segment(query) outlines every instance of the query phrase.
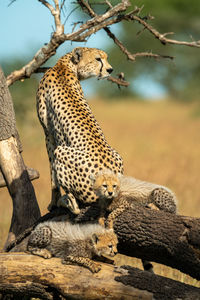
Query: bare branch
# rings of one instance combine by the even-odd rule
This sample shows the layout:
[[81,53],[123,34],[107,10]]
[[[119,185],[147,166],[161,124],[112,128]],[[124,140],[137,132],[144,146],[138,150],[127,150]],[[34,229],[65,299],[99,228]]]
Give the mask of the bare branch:
[[51,13],[54,18],[56,29],[55,34],[58,35],[63,34],[64,32],[64,27],[61,22],[60,15],[59,0],[54,0],[55,6],[55,8],[48,2],[45,0],[37,0],[40,2],[44,5],[49,9]]
[[[129,82],[125,81],[123,77],[123,79],[121,78],[117,78],[110,76],[107,79],[107,80],[117,84],[118,86],[122,86],[127,87],[129,86]],[[42,67],[38,68],[35,72],[36,73],[44,73],[50,68],[48,67]]]
[[[128,50],[122,43],[119,39],[115,38],[117,37],[111,32],[111,30],[107,27],[102,28],[105,30],[107,34],[114,42],[127,57],[129,60],[134,61],[135,61],[136,57],[145,57],[156,58],[156,59],[160,58],[164,58],[173,59],[173,57],[172,56],[164,55],[154,54],[150,52],[146,52],[140,53],[131,54]],[[96,14],[89,4],[86,1],[82,0],[78,0],[78,2],[84,11],[86,11],[91,17],[95,17],[96,15]],[[125,16],[132,16],[133,14],[140,13],[143,7],[140,8],[136,7],[134,7],[136,8],[127,15]]]
[[61,9],[59,6],[59,0],[53,0],[55,6],[51,5],[47,0],[37,0],[49,9],[54,18],[55,26],[55,30],[50,39],[50,41],[37,52],[31,61],[22,68],[11,73],[7,78],[7,84],[10,85],[16,81],[29,77],[54,54],[59,46],[66,41],[71,41],[84,42],[93,34],[102,29],[104,29],[110,38],[112,38],[115,43],[130,61],[135,61],[136,57],[142,57],[165,58],[174,59],[171,56],[165,55],[154,54],[150,52],[137,53],[133,54],[129,52],[126,48],[107,27],[124,20],[127,21],[136,21],[138,22],[164,44],[170,43],[171,44],[183,45],[200,48],[200,41],[187,42],[174,40],[166,38],[166,36],[173,33],[167,33],[161,34],[159,32],[146,22],[146,20],[151,19],[149,16],[142,18],[137,15],[141,12],[142,8],[135,7],[135,9],[128,13],[123,13],[130,5],[129,0],[121,0],[121,2],[114,6],[110,4],[109,0],[103,1],[109,8],[104,14],[100,15],[96,14],[87,1],[83,0],[77,0],[80,7],[92,18],[80,26],[77,30],[70,33],[64,34],[64,26],[61,22],[60,11],[64,4],[64,0],[61,4]]
[[109,28],[104,28],[104,29],[110,38],[113,39],[114,42],[127,57],[129,60],[134,61],[135,61],[136,57],[146,57],[159,59],[160,58],[164,58],[173,59],[174,57],[166,55],[154,54],[151,52],[145,52],[137,53],[133,54],[129,52],[127,48],[122,44],[110,30]]
[[125,19],[130,20],[134,20],[138,22],[142,25],[151,33],[158,39],[159,39],[161,43],[165,45],[166,44],[170,44],[183,45],[191,47],[195,47],[200,48],[200,40],[191,42],[181,41],[166,38],[166,35],[173,34],[172,32],[168,33],[161,34],[154,28],[150,25],[143,19],[135,15],[131,14],[125,16]]
[[119,78],[114,78],[116,77],[109,76],[107,79],[107,80],[117,84],[119,88],[121,86],[128,87],[129,86],[129,82],[126,81]]
[[64,27],[61,23],[60,18],[60,11],[58,5],[58,0],[54,0],[56,9],[45,0],[38,0],[49,9],[54,17],[56,28],[56,30],[52,36],[48,44],[43,47],[38,51],[30,62],[22,68],[11,73],[7,78],[7,84],[8,86],[12,84],[17,80],[19,80],[30,77],[32,73],[33,73],[52,56],[56,53],[56,49],[60,46],[59,45],[68,40],[75,41],[81,41],[81,42],[85,41],[85,38],[88,37],[105,26],[119,22],[116,17],[113,21],[104,21],[113,17],[126,10],[129,5],[130,5],[128,0],[123,0],[118,4],[104,14],[102,15],[98,15],[94,18],[91,19],[85,23],[76,31],[72,33],[68,34],[64,34]]
[[[92,300],[97,299],[111,299],[109,300],[120,299],[126,300],[135,299],[145,300],[156,299],[168,299],[199,300],[200,289],[168,278],[163,277],[128,266],[115,268],[110,264],[101,263],[102,270],[96,275],[92,274],[89,270],[79,266],[72,265],[64,266],[58,258],[44,259],[35,255],[28,255],[24,253],[2,253],[0,256],[0,293],[7,294],[14,294],[13,299],[38,299],[44,299],[48,300],[57,299],[76,299],[83,300],[88,299]],[[4,300],[9,298],[4,296]]]

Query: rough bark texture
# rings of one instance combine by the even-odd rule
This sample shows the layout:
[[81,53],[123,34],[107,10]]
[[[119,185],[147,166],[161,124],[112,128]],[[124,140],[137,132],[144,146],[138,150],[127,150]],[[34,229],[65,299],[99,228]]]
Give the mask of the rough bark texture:
[[3,73],[3,72],[0,66],[0,141],[3,140],[7,139],[13,136],[16,138],[18,148],[20,152],[22,151],[22,147],[16,127],[16,123],[15,116],[12,99],[9,90],[7,86],[6,80]]
[[11,97],[2,71],[0,68],[0,167],[11,197],[13,202],[13,212],[9,235],[5,246],[18,235],[33,224],[40,216],[40,212],[35,195],[33,187],[31,183],[22,157],[20,153],[21,149],[19,145],[19,140],[16,128],[14,111]]
[[118,249],[120,253],[160,263],[177,269],[184,273],[189,275],[194,278],[200,281],[200,219],[176,215],[148,209],[137,205],[134,205],[131,209],[124,211],[116,220],[114,227],[119,239],[119,245]]
[[[200,219],[196,218],[175,215],[155,210],[149,209],[135,203],[133,203],[131,209],[126,210],[120,215],[116,219],[114,223],[114,228],[119,240],[118,249],[119,252],[128,256],[134,257],[160,263],[177,269],[184,273],[189,275],[195,279],[200,280],[200,238],[199,234],[200,230]],[[92,219],[90,217],[97,218],[98,214],[97,206],[95,204],[87,209],[83,209],[80,215],[75,220],[77,222],[84,222]],[[58,209],[50,213],[49,213],[40,219],[41,222],[46,221],[56,215],[62,215],[68,212],[64,209]],[[25,237],[30,234],[32,228],[30,228],[16,240],[18,245],[15,249],[15,251],[23,251],[23,245],[21,249],[20,243],[23,239]],[[10,250],[17,243],[12,243],[8,250]],[[73,221],[75,219],[71,216]]]
[[7,87],[6,80],[2,71],[0,67],[0,130],[0,140],[4,140],[10,138],[11,136],[15,136],[16,132],[16,129],[15,124],[16,124],[14,111],[11,96]]
[[121,299],[125,300],[142,299],[155,299],[160,300],[179,299],[196,300],[200,299],[200,289],[172,280],[133,268],[128,267],[124,268],[115,268],[102,262],[102,269],[98,274],[93,274],[88,270],[81,267],[61,264],[60,260],[55,258],[48,260],[35,256],[16,253],[11,254],[0,254],[0,292],[20,296],[28,295],[34,297],[39,297],[43,299],[61,299],[57,298],[59,294],[66,299]]

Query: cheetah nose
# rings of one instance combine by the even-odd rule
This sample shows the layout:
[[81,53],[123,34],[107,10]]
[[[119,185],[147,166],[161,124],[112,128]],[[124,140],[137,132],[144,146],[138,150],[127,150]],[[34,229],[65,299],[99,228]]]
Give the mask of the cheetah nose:
[[110,68],[106,69],[109,74],[111,74],[113,72],[113,68]]
[[112,192],[108,192],[109,196],[112,196],[113,193]]

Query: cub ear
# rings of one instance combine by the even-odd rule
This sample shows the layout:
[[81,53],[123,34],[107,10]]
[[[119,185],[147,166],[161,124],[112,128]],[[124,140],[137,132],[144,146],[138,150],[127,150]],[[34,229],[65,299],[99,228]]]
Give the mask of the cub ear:
[[78,64],[82,56],[82,50],[79,46],[78,48],[73,49],[72,54],[72,61],[74,64]]
[[98,235],[94,233],[92,236],[92,240],[96,245],[98,243],[99,239]]

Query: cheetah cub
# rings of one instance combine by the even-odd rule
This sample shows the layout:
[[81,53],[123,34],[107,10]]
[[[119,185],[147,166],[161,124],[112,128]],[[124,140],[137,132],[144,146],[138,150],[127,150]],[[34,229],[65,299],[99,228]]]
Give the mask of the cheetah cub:
[[[146,206],[151,206],[151,204],[155,205],[157,209],[163,210],[172,213],[176,213],[177,209],[176,202],[176,198],[172,191],[165,187],[155,184],[139,180],[132,177],[124,176],[120,174],[117,175],[109,170],[105,170],[98,173],[95,177],[91,176],[91,180],[93,181],[93,187],[94,191],[98,197],[98,204],[100,208],[99,224],[104,225],[109,228],[113,228],[113,223],[117,216],[119,216],[125,209],[130,208],[132,201],[136,201],[140,202]],[[154,273],[153,269],[153,265],[148,261],[142,259],[143,269],[149,272]],[[107,220],[105,221],[104,215],[106,211],[109,213]]]
[[29,237],[27,245],[27,250],[33,254],[46,258],[51,258],[52,256],[61,258],[63,264],[76,264],[87,268],[93,273],[101,271],[101,264],[100,264],[91,260],[95,257],[113,257],[117,252],[117,244],[118,242],[117,237],[112,229],[107,229],[97,224],[72,224],[68,221],[62,220],[54,218],[50,221],[43,222],[36,226],[36,227]]
[[93,187],[94,191],[98,197],[98,201],[100,208],[101,212],[101,216],[99,220],[100,224],[104,224],[104,220],[102,217],[106,210],[110,213],[107,220],[107,226],[112,229],[114,219],[122,212],[131,205],[130,201],[138,201],[146,206],[156,206],[157,209],[163,210],[172,213],[176,213],[177,209],[176,201],[177,203],[176,197],[172,191],[167,188],[163,186],[143,181],[132,177],[124,176],[120,174],[117,175],[109,170],[105,170],[98,173],[95,177],[91,177],[93,183]]

